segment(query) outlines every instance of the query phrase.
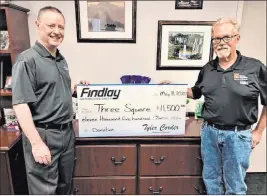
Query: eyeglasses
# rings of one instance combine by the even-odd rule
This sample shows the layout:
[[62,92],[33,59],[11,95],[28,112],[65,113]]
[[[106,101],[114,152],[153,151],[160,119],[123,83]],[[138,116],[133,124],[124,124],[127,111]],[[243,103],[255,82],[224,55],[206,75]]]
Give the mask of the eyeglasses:
[[215,44],[219,44],[221,41],[222,40],[226,43],[230,42],[230,40],[231,42],[234,37],[240,35],[238,34],[231,36],[225,36],[221,38],[212,38],[212,43]]

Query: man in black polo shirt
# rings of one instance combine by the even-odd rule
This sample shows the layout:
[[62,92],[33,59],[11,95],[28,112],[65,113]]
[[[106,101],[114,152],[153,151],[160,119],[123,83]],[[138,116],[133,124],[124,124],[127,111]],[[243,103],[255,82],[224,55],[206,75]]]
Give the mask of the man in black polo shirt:
[[[235,49],[240,39],[239,31],[239,27],[236,21],[222,18],[215,23],[212,29],[212,42],[214,51],[217,55],[216,59],[206,64],[200,72],[196,84],[188,92],[188,97],[197,99],[204,95],[205,101],[203,107],[202,115],[205,121],[202,127],[201,134],[201,147],[203,164],[203,177],[207,190],[207,194],[246,194],[247,188],[245,181],[246,172],[249,166],[249,159],[251,151],[260,141],[266,125],[267,74],[266,67],[258,60],[243,56]],[[251,126],[258,121],[258,99],[260,95],[263,108],[258,124],[252,132]]]
[[34,46],[19,55],[13,67],[12,74],[12,100],[14,109],[23,132],[23,144],[29,191],[30,194],[70,194],[74,161],[74,149],[75,137],[72,124],[73,115],[71,81],[69,74],[68,66],[66,61],[57,48],[63,40],[64,34],[65,19],[61,11],[51,6],[40,9],[36,23],[39,35],[39,39]]
[[[204,66],[200,72],[194,87],[188,89],[187,95],[189,98],[198,99],[203,95],[205,100],[203,105],[202,116],[204,120],[201,130],[201,151],[203,163],[203,178],[208,194],[246,194],[247,188],[244,180],[249,164],[249,159],[252,149],[260,142],[263,132],[266,127],[267,79],[266,67],[260,61],[253,58],[242,56],[240,52],[235,49],[240,39],[239,30],[239,26],[235,20],[221,18],[215,23],[212,29],[212,42],[214,50],[217,55],[216,59],[209,62]],[[252,125],[258,121],[258,98],[260,96],[263,107],[257,126],[254,130],[251,129]],[[169,83],[167,80],[160,83]]]

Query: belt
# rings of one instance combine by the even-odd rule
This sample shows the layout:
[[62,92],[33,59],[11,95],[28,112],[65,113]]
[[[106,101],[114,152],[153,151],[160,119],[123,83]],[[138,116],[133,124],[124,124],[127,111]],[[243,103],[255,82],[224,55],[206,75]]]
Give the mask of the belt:
[[72,122],[70,122],[63,124],[58,124],[44,123],[40,123],[34,122],[35,126],[39,128],[52,129],[64,129],[70,126],[71,124],[72,126]]
[[207,121],[207,125],[209,125],[217,129],[224,130],[236,130],[238,131],[247,130],[251,128],[251,125],[246,125],[242,126],[236,125],[237,126],[231,125],[220,125],[208,122]]

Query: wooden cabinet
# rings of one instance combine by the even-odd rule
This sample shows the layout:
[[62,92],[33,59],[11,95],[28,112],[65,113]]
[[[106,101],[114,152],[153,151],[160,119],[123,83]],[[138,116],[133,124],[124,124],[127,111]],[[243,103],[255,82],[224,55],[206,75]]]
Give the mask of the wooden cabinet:
[[202,162],[200,152],[200,145],[188,144],[184,144],[160,144],[159,145],[143,144],[140,145],[139,170],[139,174],[142,176],[157,175],[201,175]]
[[149,194],[161,194],[165,195],[174,194],[176,195],[181,194],[189,195],[205,194],[205,191],[203,182],[200,176],[174,176],[160,177],[156,177],[152,176],[154,177],[140,177],[140,192],[138,192],[142,195]]
[[94,194],[99,195],[106,194],[110,195],[115,194],[122,194],[131,195],[136,193],[136,180],[135,176],[125,177],[107,176],[109,177],[88,177],[82,178],[78,177],[74,178],[73,182],[75,187],[73,191],[74,194],[84,194],[89,195]]
[[73,193],[76,194],[136,194],[136,175],[137,149],[135,144],[117,144],[113,145],[109,144],[104,145],[98,144],[100,145],[76,145],[76,155],[75,160],[76,160],[73,183],[74,181],[74,188]]
[[[28,17],[27,13],[31,10],[6,2],[1,2],[0,7],[0,30],[4,37],[8,37],[7,42],[1,42],[0,55],[0,106],[1,104],[0,126],[4,124],[5,122],[3,117],[3,113],[2,108],[11,108],[11,104],[12,100],[11,99],[12,93],[10,89],[4,89],[7,78],[8,77],[12,76],[12,65],[15,61],[18,55],[23,51],[30,48],[30,43],[28,23]],[[8,43],[10,44],[4,44]]]
[[[78,132],[78,126],[77,121],[73,122],[76,134],[76,142],[75,167],[73,181],[73,194],[86,195],[104,195],[123,194],[127,195],[142,194],[205,194],[205,188],[201,177],[202,163],[200,152],[200,138],[199,133],[201,122],[191,118],[186,121],[186,134],[175,137],[139,137],[131,138],[127,137],[121,138],[80,138]],[[0,155],[1,167],[0,194],[28,194],[27,182],[21,137],[19,132],[11,131],[1,128],[0,130],[1,138],[0,142],[1,150]]]
[[20,194],[24,195],[28,194],[27,182],[25,166],[21,137],[19,131],[14,131],[10,132],[3,128],[0,128],[0,194],[3,195],[16,194]]
[[183,142],[176,142],[173,144],[140,144],[139,171],[139,176],[140,194],[201,194],[205,193],[204,190],[204,185],[202,181],[201,175],[202,169],[202,163],[200,149],[200,144],[183,144]]
[[136,175],[136,169],[135,164],[137,160],[136,153],[136,146],[134,145],[89,145],[85,146],[76,146],[76,162],[74,175],[77,176],[114,176]]
[[190,118],[186,123],[186,134],[175,137],[137,137],[131,138],[127,137],[121,138],[79,138],[77,121],[75,121],[74,126],[76,134],[76,161],[73,182],[74,182],[73,191],[74,194],[170,194],[205,194],[205,190],[201,175],[202,169],[202,162],[200,150],[200,136],[199,134],[201,122]]
[[9,42],[9,46],[6,50],[1,50],[1,57],[3,56],[7,56],[11,57],[11,63],[14,63],[18,54],[30,47],[29,31],[28,24],[28,18],[27,14],[30,10],[27,9],[13,4],[8,2],[4,3],[1,2],[0,7],[0,17],[1,15],[0,24],[1,31],[6,31],[8,32]]

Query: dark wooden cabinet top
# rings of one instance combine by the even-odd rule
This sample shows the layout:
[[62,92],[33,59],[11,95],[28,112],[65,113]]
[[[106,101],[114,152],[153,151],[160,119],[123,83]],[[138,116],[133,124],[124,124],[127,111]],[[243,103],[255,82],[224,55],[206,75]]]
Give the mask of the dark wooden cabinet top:
[[[78,120],[73,121],[76,138],[77,141],[114,141],[118,140],[125,141],[134,140],[145,141],[152,140],[150,141],[157,140],[165,141],[174,140],[200,140],[200,128],[202,121],[200,120],[196,120],[192,117],[190,117],[186,122],[186,130],[184,135],[170,136],[140,137],[111,137],[85,138],[81,138],[79,137],[78,124]],[[2,151],[6,151],[8,150],[20,139],[21,135],[21,131],[9,131],[8,132],[6,128],[0,128],[0,150]]]
[[0,96],[12,96],[12,91],[7,89],[0,89]]
[[0,9],[9,8],[10,8],[22,11],[27,13],[27,12],[31,11],[29,9],[16,5],[9,2],[1,2],[0,7]]
[[5,128],[0,127],[0,150],[3,151],[7,151],[12,148],[12,146],[16,144],[16,142],[20,140],[21,136],[21,131],[7,131],[7,129]]

